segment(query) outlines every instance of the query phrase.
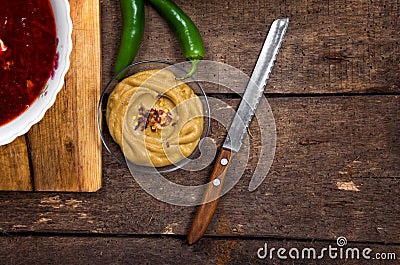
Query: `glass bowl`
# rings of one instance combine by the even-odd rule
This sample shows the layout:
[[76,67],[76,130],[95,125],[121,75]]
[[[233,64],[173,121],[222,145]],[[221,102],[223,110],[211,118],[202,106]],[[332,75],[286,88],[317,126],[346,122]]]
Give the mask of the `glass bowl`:
[[117,160],[119,164],[127,166],[131,171],[143,173],[167,173],[182,168],[189,163],[199,157],[200,153],[200,147],[202,140],[208,136],[210,125],[210,109],[207,97],[201,85],[193,78],[188,78],[183,80],[194,92],[199,98],[201,102],[203,110],[203,131],[202,131],[199,143],[193,153],[188,157],[183,159],[176,163],[170,165],[159,167],[136,165],[126,158],[118,144],[113,139],[109,131],[106,119],[106,113],[108,100],[111,93],[117,85],[124,78],[120,78],[122,73],[127,77],[142,71],[159,69],[168,70],[175,74],[176,77],[184,77],[190,69],[191,63],[189,62],[184,62],[176,64],[160,60],[147,60],[143,61],[135,62],[114,75],[110,81],[107,84],[101,94],[98,104],[97,121],[97,125],[103,145],[108,152]]

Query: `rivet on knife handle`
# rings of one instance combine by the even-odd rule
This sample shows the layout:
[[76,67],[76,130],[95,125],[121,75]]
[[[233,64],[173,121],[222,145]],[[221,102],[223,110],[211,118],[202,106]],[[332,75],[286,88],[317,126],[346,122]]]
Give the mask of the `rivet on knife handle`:
[[[232,152],[227,149],[222,149],[218,156],[208,184],[205,191],[203,198],[203,203],[198,208],[190,231],[188,235],[187,240],[189,244],[193,244],[201,238],[205,232],[213,216],[217,206],[218,202],[226,176],[227,171],[230,163],[231,157]],[[209,200],[213,198],[217,198],[212,201]]]

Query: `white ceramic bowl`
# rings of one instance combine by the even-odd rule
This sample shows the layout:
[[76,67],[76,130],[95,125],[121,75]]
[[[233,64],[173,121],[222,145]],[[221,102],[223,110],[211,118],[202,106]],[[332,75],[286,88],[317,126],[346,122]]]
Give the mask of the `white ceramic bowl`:
[[55,69],[54,74],[48,81],[43,92],[33,104],[22,114],[10,122],[0,127],[0,146],[10,143],[17,137],[26,133],[31,127],[42,119],[45,113],[54,103],[57,95],[63,86],[64,82],[64,77],[69,68],[70,62],[69,58],[72,48],[72,41],[71,37],[72,29],[72,22],[70,16],[70,8],[68,0],[50,0],[53,10],[55,16],[58,44],[56,52],[57,56],[57,69]]

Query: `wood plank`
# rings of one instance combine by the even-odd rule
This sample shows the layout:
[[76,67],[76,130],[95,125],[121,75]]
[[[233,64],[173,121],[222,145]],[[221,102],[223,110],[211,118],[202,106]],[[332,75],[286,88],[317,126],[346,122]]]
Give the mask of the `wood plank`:
[[[275,119],[278,134],[276,154],[272,166],[263,184],[253,193],[248,193],[248,185],[257,162],[258,142],[257,124],[253,122],[250,129],[252,146],[250,159],[241,180],[228,194],[221,198],[216,214],[207,231],[207,235],[219,235],[243,237],[253,236],[333,240],[339,236],[345,236],[352,241],[391,243],[400,243],[399,220],[400,191],[399,186],[400,168],[399,129],[399,96],[353,96],[349,97],[274,98],[269,100]],[[165,234],[186,235],[194,215],[196,208],[174,206],[158,201],[143,191],[133,179],[128,170],[120,167],[110,155],[104,153],[104,187],[96,194],[54,194],[50,193],[26,194],[14,194],[0,193],[0,227],[3,232],[24,232],[28,231],[49,232],[124,234]],[[211,166],[201,171],[167,175],[175,182],[185,184],[198,184],[209,179]],[[214,122],[210,135],[219,146],[224,136],[224,130]],[[237,106],[238,100],[231,100],[227,103]]]
[[33,172],[35,190],[42,191],[81,191],[90,192],[97,191],[101,186],[101,147],[96,125],[96,108],[98,99],[100,95],[100,26],[99,21],[100,13],[98,1],[91,0],[81,1],[76,0],[70,1],[71,9],[71,18],[73,22],[73,48],[70,59],[71,65],[66,77],[65,85],[57,98],[55,105],[49,110],[44,119],[30,130],[28,136],[31,143]]
[[[383,245],[371,243],[348,242],[345,246],[339,248],[334,240],[330,241],[312,241],[284,240],[267,238],[263,239],[250,239],[244,240],[232,238],[204,238],[194,246],[188,246],[183,239],[171,237],[132,237],[126,236],[84,237],[58,235],[53,236],[25,236],[19,237],[13,236],[0,238],[0,258],[9,264],[25,264],[29,263],[40,264],[220,264],[338,264],[395,264],[400,256],[400,245]],[[272,253],[272,258],[268,255],[263,259],[263,251],[259,251],[261,258],[256,255],[260,248],[264,248],[267,243],[267,250],[269,255],[272,248],[276,248]],[[288,253],[292,249],[299,250],[299,258],[291,258]],[[286,249],[285,253],[279,254],[287,257],[287,259],[280,258],[277,253],[278,248]],[[329,246],[336,249],[322,251],[323,248],[329,249]],[[363,254],[364,249],[372,249],[368,254],[368,251]],[[296,252],[292,250],[291,254],[296,256]]]
[[[177,4],[190,16],[199,28],[203,36],[206,49],[206,59],[231,65],[250,75],[269,27],[274,19],[282,17],[289,17],[291,22],[268,85],[266,92],[276,94],[372,93],[400,93],[400,87],[400,58],[399,45],[400,7],[398,2],[389,0],[368,2],[362,0],[325,2],[300,0],[246,1],[236,0],[227,2],[215,0],[190,2],[192,1],[176,0]],[[136,60],[151,59],[161,59],[176,62],[184,61],[178,41],[163,19],[147,4],[146,9],[146,25],[143,42]],[[102,1],[102,10],[103,50],[107,51],[103,57],[103,83],[111,77],[113,63],[118,49],[121,27],[119,3],[112,1]],[[226,87],[205,87],[208,93],[226,93],[231,91]]]
[[25,137],[23,136],[17,138],[14,142],[4,146],[0,146],[0,190],[12,190],[31,191],[33,187],[32,186],[32,181],[31,177],[29,164],[28,153]]

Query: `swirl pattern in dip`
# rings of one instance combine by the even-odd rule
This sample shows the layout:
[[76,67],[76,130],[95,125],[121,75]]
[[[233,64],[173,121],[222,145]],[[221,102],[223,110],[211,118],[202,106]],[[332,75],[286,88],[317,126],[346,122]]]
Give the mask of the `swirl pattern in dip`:
[[176,163],[192,154],[199,142],[203,129],[203,109],[201,101],[188,85],[175,79],[175,75],[167,70],[147,70],[133,75],[122,80],[115,88],[108,99],[106,118],[109,130],[113,138],[120,146],[126,158],[131,162],[138,165],[160,167]]

